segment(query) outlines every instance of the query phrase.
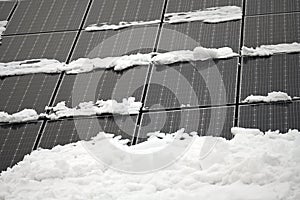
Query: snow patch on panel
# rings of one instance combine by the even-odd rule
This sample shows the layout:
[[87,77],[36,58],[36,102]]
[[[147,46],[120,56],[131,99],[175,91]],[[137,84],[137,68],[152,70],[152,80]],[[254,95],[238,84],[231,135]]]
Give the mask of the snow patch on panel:
[[245,100],[241,101],[244,103],[248,103],[265,102],[269,103],[272,102],[290,101],[293,99],[287,93],[278,91],[279,92],[275,91],[268,93],[268,95],[266,96],[256,95],[252,95],[248,96]]

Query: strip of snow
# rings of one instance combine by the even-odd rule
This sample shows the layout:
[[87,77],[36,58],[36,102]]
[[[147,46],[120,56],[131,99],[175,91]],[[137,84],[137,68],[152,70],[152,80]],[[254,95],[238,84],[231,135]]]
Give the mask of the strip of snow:
[[122,102],[120,103],[114,100],[99,100],[95,103],[91,102],[93,101],[88,102],[84,102],[80,103],[77,107],[73,108],[68,108],[70,107],[65,106],[65,102],[59,102],[56,106],[52,107],[46,107],[46,110],[50,111],[50,114],[42,114],[39,116],[44,117],[51,119],[57,119],[65,117],[84,116],[99,115],[107,113],[112,114],[128,115],[129,114],[138,114],[141,107],[142,107],[142,103],[140,102],[136,102],[134,97],[129,97],[128,99],[124,98]]
[[0,112],[0,122],[14,123],[30,121],[34,121],[38,119],[39,117],[39,116],[35,110],[31,109],[25,109],[21,111],[13,114],[9,114],[5,112]]
[[8,22],[9,21],[3,20],[5,21],[0,21],[0,43],[1,45],[2,35],[5,30],[6,30],[6,26]]
[[7,76],[28,74],[39,73],[56,73],[65,72],[68,74],[76,74],[80,73],[89,72],[99,69],[107,69],[112,68],[116,71],[120,71],[131,67],[144,65],[155,64],[170,64],[178,62],[192,61],[212,59],[221,59],[233,57],[239,55],[236,53],[234,53],[232,49],[228,47],[214,48],[196,47],[193,51],[187,50],[172,51],[166,53],[162,53],[134,54],[121,56],[117,57],[95,58],[80,58],[75,60],[68,64],[63,63],[53,59],[36,59],[21,61],[17,61],[6,63],[0,63],[0,76]]
[[[159,199],[170,200],[188,199],[193,200],[199,199],[224,200],[256,200],[267,199],[278,200],[282,199],[289,200],[299,199],[300,195],[300,156],[300,134],[298,130],[289,130],[286,134],[282,134],[277,131],[257,134],[251,130],[239,128],[234,128],[235,135],[233,139],[229,141],[219,137],[200,137],[193,135],[194,141],[184,156],[168,167],[154,172],[136,175],[118,172],[111,169],[96,161],[86,150],[82,144],[100,142],[103,136],[110,138],[111,142],[131,151],[154,149],[169,143],[170,138],[154,136],[147,141],[136,146],[123,146],[128,141],[103,133],[87,143],[83,141],[62,146],[57,146],[50,150],[44,149],[37,150],[26,156],[23,161],[1,173],[0,180],[0,199],[105,199],[110,200],[114,199],[121,200],[129,199],[136,200],[140,199],[147,200]],[[200,150],[207,139],[217,142],[214,149],[206,160],[199,159]],[[201,168],[208,160],[212,164],[206,168]],[[160,141],[161,146],[151,140]]]
[[286,93],[278,91],[279,92],[274,91],[269,93],[268,94],[267,96],[253,95],[248,96],[245,100],[241,101],[244,103],[248,103],[265,102],[270,103],[270,102],[287,101],[291,101],[292,99],[292,97],[291,97]]
[[[242,8],[235,6],[226,6],[222,7],[215,7],[209,8],[202,10],[197,10],[188,12],[168,13],[165,14],[164,22],[167,23],[174,24],[178,23],[198,21],[202,21],[206,23],[217,23],[243,19],[242,18]],[[84,29],[90,31],[116,30],[133,26],[149,25],[154,24],[159,24],[161,20],[154,20],[150,21],[141,21],[125,22],[121,22],[118,24],[113,24],[103,23],[99,25],[95,24],[90,25]]]
[[292,43],[287,43],[272,45],[261,45],[260,47],[252,48],[252,47],[250,48],[243,46],[241,52],[243,56],[270,56],[274,54],[285,53],[293,53],[300,52],[300,44],[296,42]]

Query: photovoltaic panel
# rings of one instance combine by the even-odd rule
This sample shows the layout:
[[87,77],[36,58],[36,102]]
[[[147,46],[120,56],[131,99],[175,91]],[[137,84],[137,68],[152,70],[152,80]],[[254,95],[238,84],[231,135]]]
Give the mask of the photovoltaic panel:
[[160,36],[159,44],[158,48],[160,51],[165,50],[174,50],[189,49],[191,50],[197,46],[200,46],[212,48],[218,48],[227,46],[233,49],[233,51],[237,52],[239,51],[241,22],[239,21],[234,21],[232,22],[221,23],[213,24],[209,24],[200,22],[196,22],[175,24],[164,24]]
[[136,121],[136,116],[110,116],[106,117],[98,117],[75,119],[67,119],[55,121],[48,121],[44,130],[39,147],[44,148],[52,148],[57,145],[62,145],[66,144],[80,140],[88,140],[92,137],[97,135],[100,132],[112,133],[116,135],[121,135],[125,139],[131,139],[134,132]]
[[7,169],[7,167],[11,167],[18,162],[22,160],[25,155],[30,153],[32,150],[38,134],[41,124],[40,122],[36,123],[15,124],[5,125],[0,125],[0,172]]
[[30,108],[34,109],[38,112],[44,112],[44,108],[49,102],[54,89],[59,77],[58,73],[55,75],[35,74],[31,74],[29,75],[4,77],[0,79],[0,95],[1,93],[0,102],[0,111],[4,111],[12,114],[13,113],[20,111],[26,108]]
[[142,97],[142,93],[144,88],[146,76],[147,76],[148,66],[142,66],[120,72],[116,72],[112,70],[98,70],[94,72],[74,75],[65,75],[62,82],[55,100],[55,104],[61,101],[66,101],[66,105],[70,106],[70,107],[78,105],[81,102],[94,101],[102,99],[104,100],[113,99],[121,102],[123,98],[126,98],[132,96],[136,98],[136,101],[140,101]]
[[246,17],[245,23],[244,36],[244,45],[248,47],[254,47],[266,44],[267,45],[282,43],[286,43],[299,42],[300,40],[300,31],[299,27],[300,21],[300,13],[291,13],[287,14],[282,14],[270,15],[251,17]]
[[8,18],[10,13],[11,13],[12,10],[16,3],[16,1],[0,1],[0,20],[4,20]]
[[138,142],[142,142],[147,138],[146,134],[151,132],[158,131],[165,133],[173,133],[182,128],[188,133],[195,131],[202,136],[220,136],[228,138],[233,138],[230,130],[233,125],[234,117],[234,107],[232,106],[230,107],[207,108],[197,109],[193,109],[172,111],[162,112],[144,113],[142,116],[141,125],[139,131],[139,137]]
[[300,67],[300,54],[282,54],[269,57],[257,58],[243,58],[242,70],[241,89],[240,101],[244,100],[248,96],[252,94],[255,95],[267,95],[268,92],[276,91],[280,91],[288,93],[292,97],[300,95],[300,88],[299,90],[300,83]]
[[116,56],[127,55],[137,53],[147,53],[152,52],[155,44],[156,37],[158,30],[158,25],[154,25],[152,26],[146,26],[129,28],[113,31],[115,30],[93,32],[89,32],[85,31],[81,32],[79,39],[74,51],[72,58],[73,60],[82,57],[94,58],[96,57],[105,58],[103,57]]
[[8,36],[2,37],[2,43],[0,46],[0,62],[6,62],[30,59],[43,58],[56,59],[63,62],[66,60],[76,36],[76,32],[64,32],[60,33],[35,34],[28,35]]
[[239,126],[243,127],[252,128],[257,128],[263,131],[274,130],[279,130],[283,133],[287,132],[290,129],[300,129],[300,111],[299,113],[300,105],[300,101],[290,103],[274,104],[263,104],[247,106],[240,106],[239,115]]
[[31,33],[52,31],[71,30],[79,29],[81,23],[89,2],[89,0],[29,0],[31,1],[26,0],[24,1],[19,1],[16,9],[5,33],[6,34],[12,34]]
[[242,6],[242,0],[200,0],[202,1],[196,0],[168,0],[167,9],[166,13],[180,12],[184,12],[213,7],[224,6]]
[[225,60],[218,60],[200,61],[188,63],[184,63],[162,66],[156,66],[153,70],[150,81],[149,89],[146,96],[145,108],[149,109],[176,108],[184,106],[191,106],[224,105],[235,102],[237,66],[238,59],[236,58]]
[[297,0],[246,0],[246,15],[257,15],[266,14],[283,13],[296,12],[300,11],[300,2]]
[[126,0],[117,0],[113,1],[109,0],[105,0],[101,1],[93,1],[90,11],[89,11],[87,19],[85,23],[85,27],[91,24],[98,24],[106,22],[110,24],[117,24],[123,21],[129,22],[134,21],[141,21],[160,20],[162,14],[164,1],[162,0],[142,0],[138,1]]

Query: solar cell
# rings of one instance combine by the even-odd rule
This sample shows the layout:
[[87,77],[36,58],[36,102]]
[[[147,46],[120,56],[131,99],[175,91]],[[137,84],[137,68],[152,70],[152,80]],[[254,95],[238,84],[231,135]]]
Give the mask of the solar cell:
[[164,24],[161,32],[160,37],[158,48],[160,50],[171,50],[192,49],[198,46],[202,46],[212,48],[218,48],[227,46],[233,49],[233,51],[237,52],[239,51],[240,37],[241,21],[234,21],[230,22],[213,24],[208,24],[201,22],[196,22],[176,24]]
[[300,11],[300,2],[297,0],[246,0],[246,15],[256,15],[267,14],[282,13],[286,13]]
[[50,0],[31,0],[29,1],[20,1],[9,23],[5,34],[16,34],[31,33],[52,31],[73,30],[79,29],[81,23],[89,2],[89,0]]
[[16,3],[15,1],[0,1],[0,20],[3,20],[8,19],[9,16],[12,11],[12,10]]
[[62,145],[66,144],[80,140],[87,140],[96,135],[100,132],[103,131],[107,133],[113,133],[116,135],[120,135],[124,138],[131,140],[134,132],[136,120],[136,116],[110,116],[106,117],[98,117],[75,119],[67,119],[55,121],[48,121],[45,128],[40,142],[39,147],[44,148],[51,148],[57,145]]
[[189,133],[196,130],[198,134],[202,136],[220,136],[228,138],[232,138],[231,134],[230,129],[233,125],[234,115],[234,106],[228,107],[209,108],[193,109],[181,110],[173,111],[159,112],[143,113],[141,123],[138,136],[139,136],[138,142],[142,142],[147,138],[146,134],[150,132],[159,131],[165,133],[172,133],[182,128]]
[[15,124],[5,125],[0,125],[0,161],[1,159],[0,166],[0,171],[6,170],[7,167],[10,167],[22,160],[25,155],[30,153],[32,150],[40,128],[41,122],[36,123]]
[[154,68],[151,76],[149,88],[146,98],[145,106],[147,109],[176,108],[184,106],[191,106],[224,105],[235,102],[237,66],[238,58],[232,58],[234,59],[222,60],[218,60],[214,61],[212,60],[201,62],[201,61],[190,63],[182,63],[164,66],[158,66]]
[[291,97],[300,95],[300,90],[299,88],[300,82],[299,78],[300,74],[299,64],[300,66],[300,54],[281,54],[266,58],[243,58],[242,70],[241,89],[240,101],[244,100],[245,98],[251,94],[258,95],[267,95],[268,92],[275,91],[280,91],[288,93]]
[[20,60],[40,58],[49,58],[49,59],[53,58],[63,62],[66,61],[68,55],[75,38],[77,32],[65,32],[61,33],[52,33],[24,35],[12,36],[6,36],[2,37],[2,43],[0,46],[0,62],[7,62]]
[[279,130],[284,133],[291,129],[300,129],[300,122],[299,124],[300,116],[299,110],[300,108],[300,102],[299,101],[291,103],[267,104],[251,105],[240,106],[239,121],[239,126],[243,127],[254,128],[258,128],[263,131],[274,130]]
[[113,1],[107,0],[102,1],[93,1],[93,2],[86,21],[85,26],[92,24],[97,24],[106,22],[110,24],[117,24],[120,22],[125,21],[129,22],[134,21],[143,21],[158,20],[161,18],[163,7],[164,1],[160,0],[142,0],[138,1],[124,0],[117,0]]
[[300,38],[300,32],[299,28],[300,20],[300,13],[291,13],[287,14],[281,14],[260,16],[250,17],[246,17],[245,23],[244,36],[244,45],[248,47],[254,47],[266,44],[267,45],[282,43],[286,43],[299,42]]

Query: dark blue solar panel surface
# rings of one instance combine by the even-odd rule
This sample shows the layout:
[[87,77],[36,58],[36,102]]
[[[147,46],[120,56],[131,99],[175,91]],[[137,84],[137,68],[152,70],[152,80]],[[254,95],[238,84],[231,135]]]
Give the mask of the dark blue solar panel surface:
[[[59,74],[51,75],[41,74],[5,77],[0,78],[0,111],[16,112],[26,108],[33,108],[42,113],[45,105],[53,105],[64,100],[68,106],[75,106],[80,102],[101,99],[115,99],[119,101],[125,97],[133,96],[145,104],[139,115],[125,116],[77,117],[53,121],[47,120],[35,123],[8,124],[0,125],[0,170],[3,170],[23,159],[24,155],[31,152],[34,147],[51,148],[56,145],[61,145],[92,137],[100,131],[111,132],[129,139],[132,143],[141,142],[146,139],[146,133],[151,131],[174,132],[180,128],[185,128],[187,132],[198,131],[199,135],[213,135],[231,139],[230,129],[233,125],[238,126],[286,131],[290,128],[299,128],[299,108],[300,102],[295,100],[291,103],[243,105],[239,102],[251,94],[265,95],[272,91],[283,91],[293,96],[300,96],[299,85],[299,54],[286,54],[262,58],[236,58],[202,62],[173,64],[168,66],[140,66],[120,72],[109,70],[99,70],[88,73],[75,75]],[[29,0],[16,2],[0,2],[0,21],[11,16],[0,47],[0,62],[5,62],[35,58],[53,58],[63,62],[67,62],[83,57],[93,58],[98,57],[117,56],[134,53],[148,53],[154,51],[162,52],[183,49],[192,49],[199,45],[212,48],[228,46],[238,53],[242,45],[253,47],[265,44],[272,44],[288,42],[299,42],[300,36],[299,1],[295,0],[165,0],[136,1],[128,0],[104,1],[92,0]],[[202,22],[196,22],[176,24],[161,24],[95,32],[88,32],[82,29],[91,24],[110,23],[115,24],[121,21],[137,21],[160,20],[164,13],[190,11],[212,7],[232,5],[242,7],[244,3],[244,20],[240,20],[215,24],[206,24]]]

